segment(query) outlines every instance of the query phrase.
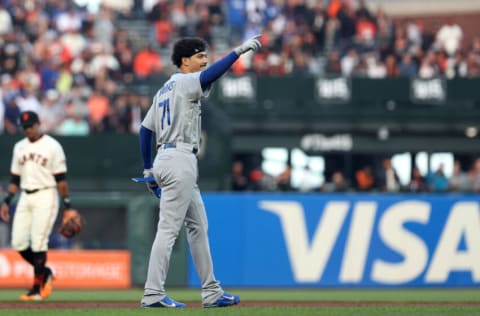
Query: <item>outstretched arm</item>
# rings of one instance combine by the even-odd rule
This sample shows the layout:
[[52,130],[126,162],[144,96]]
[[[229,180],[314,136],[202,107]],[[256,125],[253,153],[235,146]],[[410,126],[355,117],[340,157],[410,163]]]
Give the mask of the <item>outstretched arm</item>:
[[230,53],[221,59],[214,63],[200,74],[200,80],[201,86],[204,91],[216,80],[226,72],[233,64],[237,60],[239,56],[251,50],[255,52],[257,50],[262,46],[258,39],[262,35],[257,35],[244,42],[243,44],[236,48]]

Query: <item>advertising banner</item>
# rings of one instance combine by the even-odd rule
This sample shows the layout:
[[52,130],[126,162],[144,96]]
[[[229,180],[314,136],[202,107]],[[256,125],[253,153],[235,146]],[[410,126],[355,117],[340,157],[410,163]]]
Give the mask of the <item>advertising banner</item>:
[[[208,194],[204,196],[209,222],[209,233],[216,276],[224,286],[269,287],[466,287],[480,285],[480,222],[479,197],[474,195],[435,196],[431,195],[301,194],[247,194]],[[189,277],[190,285],[197,287],[200,283],[190,260]]]
[[[54,288],[73,288],[77,289],[88,288],[108,289],[119,288],[129,288],[131,284],[130,281],[130,251],[66,250],[49,250],[47,261],[47,265],[54,271]],[[23,287],[27,288],[31,287],[33,280],[33,270],[32,266],[22,259],[18,253],[9,249],[0,249],[0,288]]]

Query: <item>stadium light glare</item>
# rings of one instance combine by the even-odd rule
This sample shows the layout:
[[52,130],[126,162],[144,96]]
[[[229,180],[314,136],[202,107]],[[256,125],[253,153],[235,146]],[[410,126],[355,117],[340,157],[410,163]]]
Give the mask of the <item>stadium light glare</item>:
[[469,126],[471,127],[467,127],[465,131],[465,135],[469,138],[473,138],[477,136],[478,134],[478,129],[475,127]]

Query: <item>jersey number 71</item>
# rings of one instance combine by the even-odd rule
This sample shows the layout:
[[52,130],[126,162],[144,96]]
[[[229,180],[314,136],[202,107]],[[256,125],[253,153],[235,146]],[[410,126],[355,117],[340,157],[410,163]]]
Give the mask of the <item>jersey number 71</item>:
[[163,107],[162,117],[161,122],[161,127],[162,129],[164,128],[164,124],[165,116],[167,119],[167,123],[170,127],[171,124],[170,113],[169,99],[168,98],[164,100],[159,102],[158,105],[159,107]]

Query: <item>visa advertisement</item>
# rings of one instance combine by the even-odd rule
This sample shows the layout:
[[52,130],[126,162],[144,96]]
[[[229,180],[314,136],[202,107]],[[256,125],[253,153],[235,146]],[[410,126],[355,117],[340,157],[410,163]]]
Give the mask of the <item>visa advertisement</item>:
[[[480,285],[480,197],[473,195],[419,195],[311,194],[224,194],[203,194],[209,222],[209,236],[216,278],[226,287],[375,287],[472,287]],[[189,285],[198,287],[200,282],[190,257],[189,272]]]

